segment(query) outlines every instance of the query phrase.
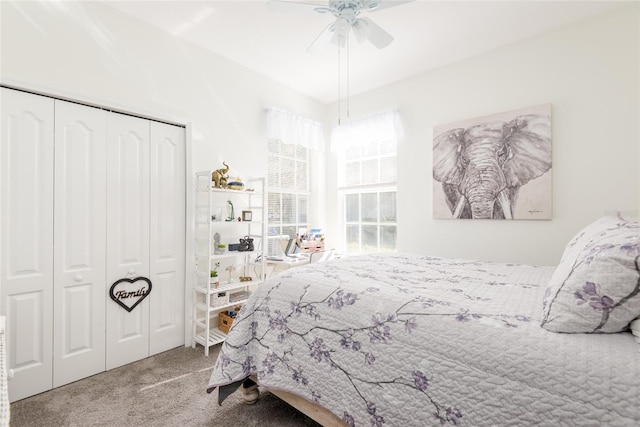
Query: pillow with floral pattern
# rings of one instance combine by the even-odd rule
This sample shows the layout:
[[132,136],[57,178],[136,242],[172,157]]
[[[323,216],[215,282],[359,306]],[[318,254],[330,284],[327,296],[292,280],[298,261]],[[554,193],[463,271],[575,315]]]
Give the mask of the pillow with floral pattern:
[[559,265],[554,272],[544,295],[541,327],[554,332],[583,333],[613,333],[627,330],[631,321],[640,315],[640,223],[608,216],[600,219],[589,225],[576,235],[566,247]]

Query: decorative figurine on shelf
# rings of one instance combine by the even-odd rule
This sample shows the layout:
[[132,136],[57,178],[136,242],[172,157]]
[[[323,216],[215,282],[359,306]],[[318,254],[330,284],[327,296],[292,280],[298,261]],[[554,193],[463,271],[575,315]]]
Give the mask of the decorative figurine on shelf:
[[219,169],[212,171],[212,179],[215,188],[227,188],[228,173],[231,168],[223,161],[224,168]]
[[214,266],[214,269],[210,271],[210,283],[214,285],[215,288],[218,288],[219,284],[219,280],[218,276],[217,269],[220,265],[220,262],[216,262]]
[[232,272],[236,270],[236,269],[235,265],[230,265],[226,267],[226,271],[230,274],[229,275],[228,283],[233,283]]
[[220,255],[224,253],[224,245],[222,245],[220,241],[221,237],[219,233],[217,231],[214,235],[214,254],[216,255]]
[[227,211],[228,215],[225,221],[235,221],[235,215],[233,203],[232,204],[231,200],[228,200],[227,203]]
[[247,276],[247,266],[245,263],[243,269],[243,274],[239,276],[239,277],[240,282],[252,281],[252,277],[251,276]]
[[243,183],[241,178],[238,176],[235,180],[228,182],[227,188],[233,190],[235,190],[240,191],[244,189],[244,183]]

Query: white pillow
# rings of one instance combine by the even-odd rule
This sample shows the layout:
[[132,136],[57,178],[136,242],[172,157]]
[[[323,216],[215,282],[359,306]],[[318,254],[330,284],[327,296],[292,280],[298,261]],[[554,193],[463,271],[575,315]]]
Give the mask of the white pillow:
[[640,343],[640,317],[639,317],[630,323],[630,327],[631,331],[634,336],[635,340],[639,343]]
[[587,333],[618,332],[627,330],[630,322],[640,315],[640,224],[612,217],[603,217],[586,227],[572,239],[565,249],[560,263],[554,272],[544,296],[542,327],[548,330],[556,332]]

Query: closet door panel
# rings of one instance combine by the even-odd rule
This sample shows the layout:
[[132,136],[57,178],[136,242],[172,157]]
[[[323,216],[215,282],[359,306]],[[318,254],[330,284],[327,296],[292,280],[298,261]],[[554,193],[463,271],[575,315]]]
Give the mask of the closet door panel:
[[150,206],[150,224],[151,230],[150,259],[151,279],[154,287],[151,295],[150,316],[150,354],[155,354],[184,344],[184,305],[185,283],[185,133],[184,128],[151,121],[150,169],[151,183]]
[[0,232],[2,236],[0,247],[0,314],[7,316],[7,368],[15,372],[9,386],[9,399],[13,401],[50,389],[52,385],[52,331],[53,279],[53,140],[54,104],[52,99],[0,87],[1,103],[0,197]]
[[99,109],[57,100],[55,123],[55,232],[54,241],[56,252],[54,263],[54,366],[53,386],[57,387],[105,370],[105,305],[107,292],[105,284],[106,206],[106,112]]
[[[149,278],[149,121],[115,113],[109,113],[108,116],[107,135],[107,291],[119,279],[134,279],[138,277]],[[149,356],[149,307],[150,297],[147,297],[129,312],[110,299],[107,303],[107,335],[106,368],[110,369]],[[120,300],[131,307],[138,297],[131,296]],[[146,283],[140,281],[131,285],[142,289]],[[151,296],[155,292],[152,287]]]

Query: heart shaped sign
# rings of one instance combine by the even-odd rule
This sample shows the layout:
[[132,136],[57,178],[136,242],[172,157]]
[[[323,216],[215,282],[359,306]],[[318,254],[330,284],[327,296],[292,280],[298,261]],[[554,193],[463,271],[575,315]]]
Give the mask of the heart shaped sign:
[[145,277],[137,277],[132,279],[124,278],[113,283],[109,292],[111,299],[121,306],[121,307],[130,312],[150,294],[152,287],[151,281]]

